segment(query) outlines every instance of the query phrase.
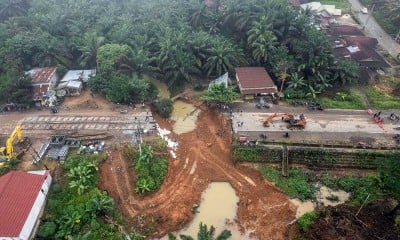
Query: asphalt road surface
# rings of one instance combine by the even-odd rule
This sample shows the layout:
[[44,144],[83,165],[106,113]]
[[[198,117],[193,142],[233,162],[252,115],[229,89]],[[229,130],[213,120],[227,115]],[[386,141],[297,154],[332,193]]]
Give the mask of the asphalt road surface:
[[[365,110],[337,110],[311,111],[303,107],[298,107],[271,105],[271,109],[256,109],[254,103],[242,103],[235,108],[232,119],[232,127],[234,132],[241,136],[247,136],[251,139],[260,139],[260,133],[266,134],[270,142],[281,141],[288,141],[318,144],[355,145],[359,143],[370,145],[377,148],[386,147],[400,147],[393,141],[393,136],[400,133],[400,131],[395,129],[400,125],[400,123],[389,120],[389,115],[394,111],[384,111],[380,114],[385,120],[382,128],[374,121],[372,116]],[[263,123],[272,113],[292,113],[297,119],[302,112],[307,120],[305,128],[300,130],[298,129],[291,130],[287,128],[288,124],[279,117],[274,118],[269,127],[264,127]],[[285,139],[283,136],[287,131],[290,135],[290,139]],[[399,110],[394,112],[398,114]]]
[[359,21],[361,26],[363,27],[366,32],[367,36],[376,38],[382,48],[386,50],[395,60],[400,53],[400,46],[390,35],[386,33],[376,21],[372,15],[373,9],[368,9],[368,14],[361,13],[360,9],[364,6],[357,0],[349,0],[349,2],[352,6],[352,11],[355,16]]

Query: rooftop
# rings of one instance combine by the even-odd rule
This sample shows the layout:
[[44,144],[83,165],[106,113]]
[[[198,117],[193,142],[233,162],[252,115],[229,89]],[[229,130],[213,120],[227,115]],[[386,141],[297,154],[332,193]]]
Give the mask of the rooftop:
[[56,74],[56,68],[54,67],[46,67],[44,68],[36,68],[32,69],[29,71],[28,72],[30,75],[32,79],[32,83],[36,84],[45,83],[49,83],[53,75]]
[[18,237],[24,225],[27,218],[45,180],[48,175],[48,171],[41,171],[42,174],[12,171],[0,177],[0,215],[2,220],[0,222],[0,237]]
[[276,87],[273,81],[270,76],[267,72],[263,67],[240,67],[235,69],[237,75],[237,79],[239,83],[241,92],[243,94],[248,94],[267,93],[276,92]]
[[353,26],[345,25],[341,25],[337,26],[332,26],[328,31],[329,34],[336,36],[364,36],[363,32],[357,27]]

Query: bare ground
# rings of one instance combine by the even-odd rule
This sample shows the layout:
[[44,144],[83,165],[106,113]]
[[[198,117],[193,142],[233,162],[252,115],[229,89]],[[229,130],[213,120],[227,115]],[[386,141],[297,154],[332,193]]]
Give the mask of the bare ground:
[[[174,137],[178,140],[177,159],[170,158],[168,176],[158,192],[142,198],[136,195],[134,189],[134,176],[132,172],[130,161],[123,156],[118,150],[110,153],[110,158],[101,167],[101,188],[107,190],[116,201],[127,225],[134,223],[144,226],[142,230],[146,231],[146,226],[154,226],[155,233],[153,237],[160,237],[169,232],[183,228],[193,218],[192,209],[194,203],[200,203],[201,194],[211,182],[216,181],[230,182],[239,198],[237,220],[240,227],[250,230],[254,230],[254,236],[258,239],[284,239],[288,232],[288,223],[294,219],[295,213],[295,208],[277,188],[263,179],[257,171],[245,165],[234,165],[231,160],[230,146],[231,142],[230,123],[216,111],[206,109],[200,114],[195,131]],[[171,129],[171,124],[159,118],[158,123],[164,128]],[[223,136],[216,136],[217,131],[223,129]]]

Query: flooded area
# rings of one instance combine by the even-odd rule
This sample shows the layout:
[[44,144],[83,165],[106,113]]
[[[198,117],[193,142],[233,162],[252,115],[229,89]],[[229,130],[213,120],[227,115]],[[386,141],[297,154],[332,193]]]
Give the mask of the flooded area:
[[174,102],[174,107],[173,111],[171,115],[171,119],[175,121],[175,124],[173,126],[173,130],[176,134],[180,134],[184,133],[189,132],[195,129],[196,122],[199,114],[200,110],[195,108],[196,107],[191,104],[187,103],[178,100]]
[[305,214],[305,213],[314,211],[317,206],[325,207],[326,206],[336,206],[340,204],[344,203],[349,200],[351,194],[341,190],[336,191],[329,188],[325,186],[317,184],[316,186],[317,190],[315,194],[316,197],[316,201],[312,201],[310,200],[306,201],[302,201],[298,199],[289,199],[297,208],[296,214],[296,218],[298,218]]
[[320,190],[317,193],[317,201],[323,205],[324,206],[335,206],[343,203],[350,199],[350,193],[348,193],[342,190],[339,190],[335,191],[325,186],[321,186]]
[[[196,239],[200,223],[207,224],[208,230],[212,224],[216,229],[214,237],[217,237],[222,231],[226,229],[231,231],[232,235],[229,239],[232,240],[242,240],[255,239],[249,237],[249,233],[242,235],[239,230],[235,222],[237,208],[237,204],[239,200],[234,190],[230,184],[226,182],[212,182],[209,186],[203,193],[200,205],[197,209],[197,212],[194,218],[188,227],[178,232],[174,233],[176,237],[182,234],[191,236]],[[163,239],[168,239],[164,237]]]
[[296,216],[297,220],[299,218],[306,213],[311,212],[315,210],[316,204],[310,200],[304,202],[299,199],[290,199],[290,203],[291,202],[296,206],[297,206]]

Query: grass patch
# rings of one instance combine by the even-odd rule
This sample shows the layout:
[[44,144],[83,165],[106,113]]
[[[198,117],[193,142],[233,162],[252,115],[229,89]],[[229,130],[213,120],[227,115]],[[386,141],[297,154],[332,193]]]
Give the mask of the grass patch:
[[322,106],[326,108],[347,109],[365,109],[365,107],[364,103],[362,99],[358,94],[350,92],[338,92],[333,98],[323,97],[318,98],[317,100]]
[[386,93],[384,93],[378,90],[373,87],[367,87],[365,90],[367,96],[369,101],[374,108],[385,109],[399,109],[400,107],[400,98],[393,97]]
[[321,4],[326,5],[335,5],[336,10],[337,9],[341,9],[342,10],[342,14],[349,13],[350,13],[351,8],[351,4],[346,0],[322,0],[321,3]]
[[306,233],[311,225],[312,225],[317,218],[318,218],[319,214],[318,212],[312,211],[314,212],[309,212],[304,214],[304,215],[299,218],[297,222],[301,231],[304,233]]
[[367,197],[369,193],[370,195],[367,202],[372,202],[379,199],[383,197],[384,194],[379,186],[380,182],[378,176],[375,174],[370,174],[362,177],[349,175],[350,176],[346,176],[340,177],[334,176],[327,174],[329,175],[324,175],[321,179],[321,183],[326,186],[332,189],[336,190],[340,189],[345,191],[351,193],[350,203],[354,205],[361,205]]
[[263,165],[260,167],[260,171],[263,177],[264,177],[270,181],[274,182],[281,190],[291,198],[297,198],[302,200],[311,199],[313,198],[315,189],[310,183],[309,178],[302,170],[298,168],[294,168],[290,169],[288,177],[283,177],[279,169],[267,165]]

